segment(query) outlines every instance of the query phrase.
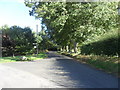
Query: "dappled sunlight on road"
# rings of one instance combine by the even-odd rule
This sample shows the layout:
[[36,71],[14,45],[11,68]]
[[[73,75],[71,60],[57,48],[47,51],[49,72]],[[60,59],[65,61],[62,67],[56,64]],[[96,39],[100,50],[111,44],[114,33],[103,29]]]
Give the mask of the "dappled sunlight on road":
[[[40,78],[40,80],[36,79],[33,80],[36,81],[37,81],[37,85],[40,87],[50,87],[54,88],[58,87],[71,88],[113,88],[118,87],[118,79],[109,74],[107,74],[101,71],[99,71],[95,69],[89,67],[89,66],[82,64],[81,64],[76,61],[75,61],[71,58],[64,56],[55,54],[54,52],[49,52],[48,54],[48,58],[34,61],[35,62],[19,62],[7,63],[1,64],[8,67],[11,67],[17,69],[17,71],[21,71],[25,72],[24,74],[23,72],[24,76],[27,71],[28,74],[29,72],[28,78],[26,80],[30,81],[29,76],[29,75],[33,75],[39,78]],[[46,81],[42,81],[42,83],[39,82],[41,79]],[[39,87],[37,86],[35,86],[35,87]],[[52,84],[47,84],[50,83]],[[46,85],[48,86],[43,86]]]

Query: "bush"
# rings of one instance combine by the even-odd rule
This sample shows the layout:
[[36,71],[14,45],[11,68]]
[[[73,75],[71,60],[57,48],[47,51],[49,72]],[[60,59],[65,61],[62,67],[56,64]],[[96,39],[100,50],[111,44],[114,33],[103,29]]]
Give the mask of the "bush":
[[88,54],[86,55],[92,54],[99,55],[103,54],[101,55],[116,55],[120,56],[120,51],[118,47],[119,44],[117,43],[120,42],[120,36],[118,35],[118,31],[116,31],[114,32],[107,33],[97,38],[96,37],[96,41],[95,39],[94,41],[84,45],[81,47],[81,53],[84,54]]

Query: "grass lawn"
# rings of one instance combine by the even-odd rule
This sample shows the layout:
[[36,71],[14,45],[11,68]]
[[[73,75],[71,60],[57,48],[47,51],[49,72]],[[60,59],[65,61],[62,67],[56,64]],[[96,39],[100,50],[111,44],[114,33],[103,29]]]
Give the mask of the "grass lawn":
[[84,55],[72,53],[62,52],[57,52],[62,54],[68,56],[69,56],[76,59],[78,61],[82,63],[84,63],[96,68],[100,70],[102,70],[108,73],[114,74],[115,75],[119,77],[120,77],[120,71],[119,73],[118,69],[120,66],[120,58],[119,58],[115,56],[111,56],[107,57],[109,56],[94,55]]
[[[21,56],[16,56],[14,57],[0,57],[0,63],[13,62],[15,62],[20,61],[20,57],[23,57]],[[28,55],[24,56],[31,60],[37,60],[42,59],[48,56],[44,53],[39,53],[41,54],[36,55],[38,56],[34,55]]]

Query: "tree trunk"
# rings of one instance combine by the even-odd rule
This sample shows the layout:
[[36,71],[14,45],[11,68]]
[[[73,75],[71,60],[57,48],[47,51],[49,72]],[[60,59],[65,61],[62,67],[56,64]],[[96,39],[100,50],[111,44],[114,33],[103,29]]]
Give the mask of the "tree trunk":
[[65,52],[65,46],[63,46],[63,52]]
[[77,42],[74,42],[74,53],[77,53]]
[[65,53],[67,50],[66,45],[65,47],[64,45]]
[[66,48],[67,53],[69,50],[67,45]]
[[13,52],[13,57],[15,57],[14,53]]
[[71,45],[69,43],[68,49],[71,54]]
[[63,50],[61,46],[60,50],[62,53]]

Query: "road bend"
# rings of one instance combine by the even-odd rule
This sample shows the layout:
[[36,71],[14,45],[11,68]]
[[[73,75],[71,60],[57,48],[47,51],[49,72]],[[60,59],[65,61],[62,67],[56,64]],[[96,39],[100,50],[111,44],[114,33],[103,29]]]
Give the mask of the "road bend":
[[0,64],[0,88],[118,88],[118,78],[115,77],[102,71],[98,70],[94,68],[89,67],[88,65],[82,64],[69,57],[61,55],[55,54],[56,53],[51,51],[51,52],[46,53],[48,54],[48,58],[34,61],[20,62],[4,63]]

